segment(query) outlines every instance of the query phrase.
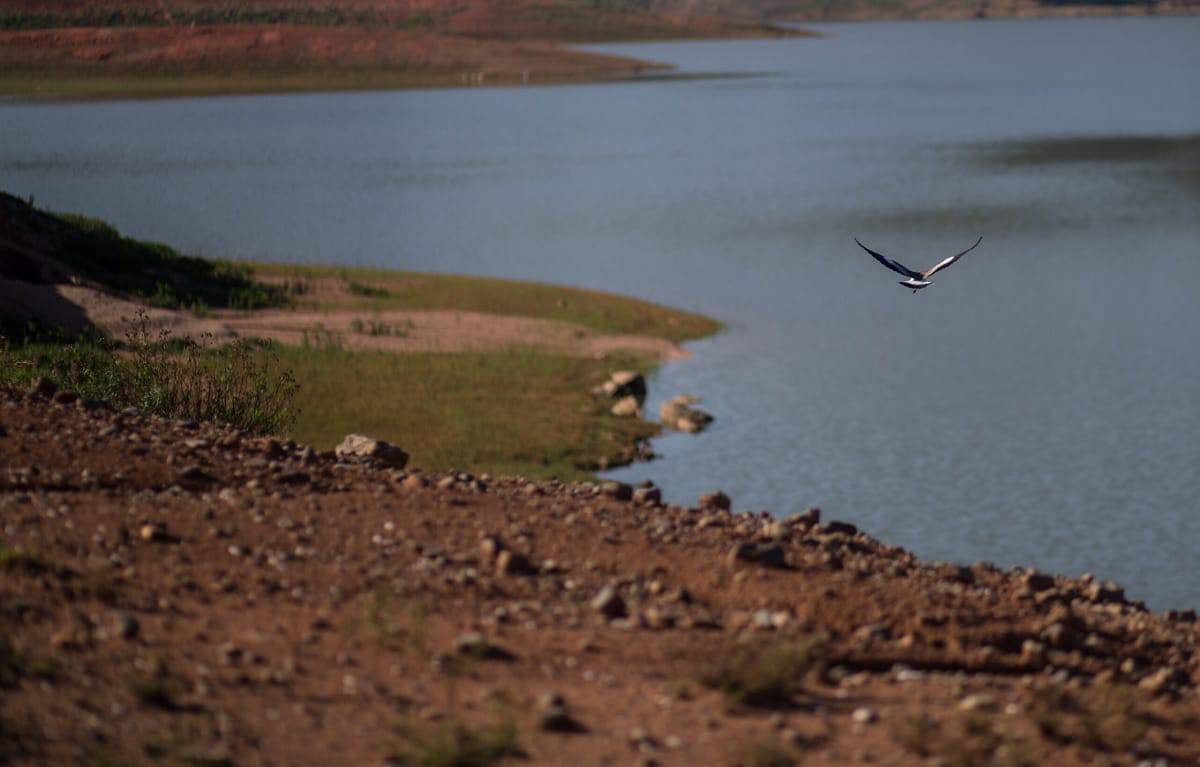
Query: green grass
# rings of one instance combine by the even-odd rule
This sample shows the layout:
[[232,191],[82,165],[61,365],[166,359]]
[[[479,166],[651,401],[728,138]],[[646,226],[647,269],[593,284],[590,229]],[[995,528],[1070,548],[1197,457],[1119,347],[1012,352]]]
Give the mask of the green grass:
[[618,357],[603,361],[522,350],[487,352],[393,354],[375,351],[356,352],[327,348],[278,348],[279,361],[297,377],[299,417],[290,433],[297,441],[323,448],[334,447],[347,433],[360,432],[393,442],[411,454],[410,465],[430,470],[456,468],[496,474],[538,477],[586,478],[602,456],[615,457],[635,441],[657,433],[658,427],[648,422],[612,417],[587,390],[613,370],[649,366],[645,360]]
[[1040,732],[1045,736],[1060,743],[1074,743],[1101,752],[1123,753],[1129,750],[1145,736],[1155,721],[1151,712],[1139,698],[1138,692],[1134,687],[1117,684],[1072,691],[1060,686],[1049,686],[1035,691],[1031,715]]
[[[336,92],[463,87],[479,87],[476,83],[464,80],[463,75],[477,73],[480,67],[457,64],[442,64],[404,68],[318,69],[263,68],[250,71],[97,71],[71,67],[39,68],[14,66],[0,73],[0,94],[35,100],[75,100],[148,99],[255,94]],[[589,82],[633,78],[633,70],[669,69],[665,66],[630,59],[628,71],[599,68],[548,72],[532,70],[526,80],[520,71],[488,73],[487,86]]]
[[11,547],[0,541],[0,572],[36,576],[53,569],[52,565],[36,554],[28,552],[22,549]]
[[11,348],[0,345],[0,384],[23,386],[36,377],[45,377],[86,399],[103,401],[117,407],[133,406],[146,413],[231,424],[255,434],[273,434],[288,430],[294,418],[295,378],[279,365],[272,345],[247,339],[218,347],[191,341],[173,341],[164,335],[151,339],[143,315],[123,346],[100,340],[81,339],[70,344],[26,343]]
[[994,721],[986,716],[973,715],[962,719],[940,722],[923,713],[917,713],[906,717],[893,728],[891,737],[907,751],[923,759],[935,759],[949,767],[973,767],[977,765],[991,765],[995,767],[1031,767],[1035,762],[1028,756],[1025,744],[1014,736],[995,726]]
[[802,762],[803,756],[795,749],[789,747],[769,737],[752,742],[746,749],[737,763],[749,767],[794,767]]
[[796,696],[802,691],[805,678],[821,661],[821,648],[817,642],[802,643],[785,643],[772,646],[744,647],[730,655],[714,668],[705,671],[700,678],[701,683],[720,692],[731,708],[784,708],[794,704]]
[[399,728],[399,734],[403,743],[392,756],[410,767],[488,767],[507,757],[522,757],[524,753],[520,745],[517,727],[511,720],[505,719],[493,725],[471,726],[462,722],[453,722],[437,728],[423,730],[410,727]]
[[710,335],[720,330],[720,324],[709,318],[624,296],[557,285],[471,276],[447,275],[360,268],[253,264],[254,273],[264,278],[311,283],[320,279],[340,281],[350,286],[350,297],[322,298],[318,292],[302,305],[317,309],[408,310],[456,310],[556,320],[577,324],[598,332],[636,334],[663,338],[678,342]]

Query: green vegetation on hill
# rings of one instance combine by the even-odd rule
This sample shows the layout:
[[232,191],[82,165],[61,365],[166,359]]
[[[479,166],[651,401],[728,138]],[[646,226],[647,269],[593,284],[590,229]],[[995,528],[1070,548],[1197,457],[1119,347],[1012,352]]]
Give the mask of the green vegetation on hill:
[[[13,251],[0,273],[38,281],[37,275],[45,271],[47,263],[56,262],[83,279],[115,291],[138,297],[155,306],[203,311],[208,308],[254,309],[285,304],[287,299],[281,290],[255,280],[251,269],[246,265],[182,255],[167,245],[126,237],[103,221],[74,214],[58,214],[37,209],[16,197],[0,192],[0,217]],[[35,259],[24,258],[19,253],[45,243],[49,246]]]
[[223,346],[207,346],[186,340],[151,336],[143,317],[121,345],[90,337],[65,343],[27,342],[13,347],[0,345],[0,385],[23,386],[38,378],[45,378],[83,398],[101,401],[118,408],[134,406],[142,412],[175,418],[205,420],[230,424],[254,434],[278,434],[290,428],[295,418],[296,381],[291,372],[280,368],[273,345],[243,339]]
[[400,29],[419,29],[431,27],[434,18],[426,11],[402,15],[362,12],[336,7],[282,8],[242,7],[227,5],[208,7],[178,7],[167,11],[158,7],[98,8],[85,5],[77,10],[58,12],[11,10],[0,9],[0,30],[13,30],[86,27],[166,26],[185,25],[205,26],[224,24],[386,27]]

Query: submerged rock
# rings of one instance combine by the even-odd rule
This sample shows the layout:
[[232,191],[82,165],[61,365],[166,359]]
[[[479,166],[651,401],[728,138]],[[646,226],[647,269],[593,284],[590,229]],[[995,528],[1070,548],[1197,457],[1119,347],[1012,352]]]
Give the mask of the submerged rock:
[[713,416],[701,410],[690,407],[699,400],[689,395],[677,395],[662,405],[659,412],[660,421],[669,428],[688,433],[696,433],[704,429],[714,420]]

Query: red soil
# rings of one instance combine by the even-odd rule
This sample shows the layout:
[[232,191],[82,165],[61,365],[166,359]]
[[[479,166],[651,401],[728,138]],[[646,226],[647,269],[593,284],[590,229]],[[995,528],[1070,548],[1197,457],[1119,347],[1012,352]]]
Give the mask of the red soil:
[[[527,764],[759,764],[767,744],[808,752],[805,763],[970,764],[1134,764],[1146,759],[1193,763],[1199,755],[1200,626],[1193,615],[1151,615],[1110,584],[1023,571],[922,561],[846,526],[730,513],[715,505],[688,509],[630,500],[624,486],[567,485],[457,474],[431,476],[354,462],[209,425],[148,419],[56,397],[0,390],[0,686],[0,753],[16,764],[98,764],[105,760],[240,764],[385,764],[404,743],[400,725],[424,733],[455,720],[480,725],[503,717],[515,722]],[[732,705],[701,680],[747,647],[760,656],[816,642],[821,660],[810,669],[783,666],[768,674],[787,683],[768,708]],[[579,731],[547,730],[543,695],[560,693]],[[456,637],[473,649],[499,648],[502,660],[456,650]],[[603,611],[593,602],[607,585],[620,597]]]

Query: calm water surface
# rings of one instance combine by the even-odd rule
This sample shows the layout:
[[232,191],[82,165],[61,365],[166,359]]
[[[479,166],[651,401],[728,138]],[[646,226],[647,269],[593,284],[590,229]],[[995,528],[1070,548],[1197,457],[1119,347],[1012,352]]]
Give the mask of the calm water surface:
[[[720,486],[740,508],[787,513],[813,505],[926,557],[1017,564],[1114,578],[1156,608],[1200,604],[1200,18],[1077,21],[828,25],[823,39],[604,46],[608,50],[677,64],[686,73],[739,73],[742,77],[564,87],[236,98],[0,108],[0,187],[48,206],[107,218],[126,231],[211,256],[383,266],[528,278],[615,290],[705,312],[728,323],[725,333],[694,345],[694,359],[665,367],[652,384],[651,409],[676,392],[698,394],[718,421],[700,437],[669,436],[656,443],[663,460],[611,473],[620,479],[654,478],[677,503]],[[854,246],[854,235],[920,268],[966,246],[982,235],[984,244],[915,297]]]

